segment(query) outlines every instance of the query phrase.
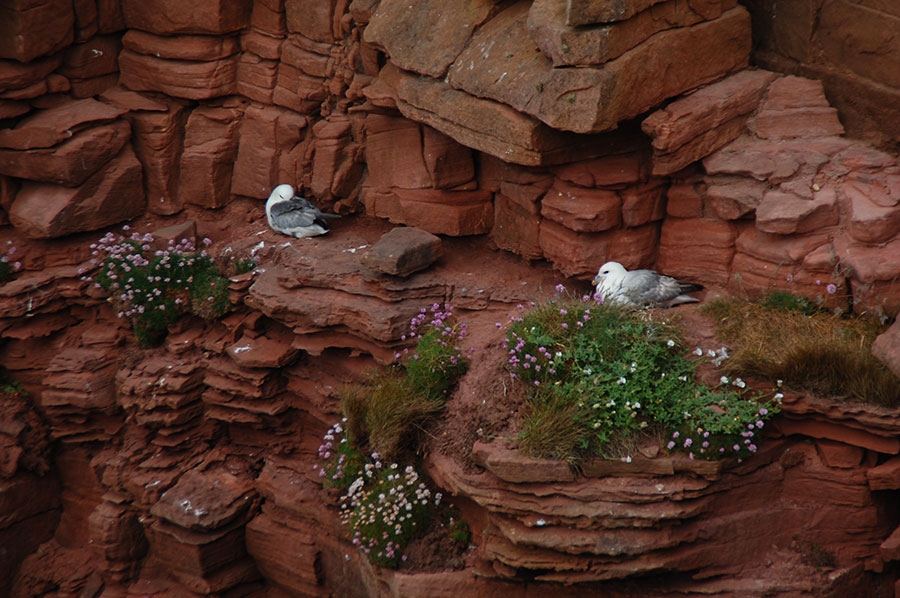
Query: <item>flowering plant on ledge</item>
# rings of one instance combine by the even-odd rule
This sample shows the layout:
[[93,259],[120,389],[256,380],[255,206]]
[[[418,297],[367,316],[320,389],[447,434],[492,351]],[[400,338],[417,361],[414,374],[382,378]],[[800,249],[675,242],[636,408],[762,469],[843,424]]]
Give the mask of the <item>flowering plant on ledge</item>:
[[[117,316],[130,319],[139,346],[153,346],[159,344],[166,335],[168,326],[186,314],[193,314],[206,319],[215,319],[225,314],[230,307],[228,296],[228,281],[222,276],[205,249],[198,250],[191,240],[170,241],[165,249],[154,248],[154,236],[133,232],[128,238],[108,233],[91,246],[94,261],[101,266],[94,277],[95,285],[108,293],[108,300],[116,308]],[[204,246],[212,242],[204,239]]]

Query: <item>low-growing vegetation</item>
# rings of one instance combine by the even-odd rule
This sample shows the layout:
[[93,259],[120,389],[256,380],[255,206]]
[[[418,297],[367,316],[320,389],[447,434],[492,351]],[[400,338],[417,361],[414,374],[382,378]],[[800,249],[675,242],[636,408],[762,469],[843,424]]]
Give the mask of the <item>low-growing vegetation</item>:
[[[574,465],[589,456],[625,457],[642,438],[650,435],[671,450],[684,450],[694,458],[746,457],[758,449],[757,437],[766,420],[777,410],[777,400],[761,401],[741,378],[722,377],[714,388],[697,381],[696,364],[677,327],[652,311],[627,309],[600,303],[587,296],[573,300],[560,285],[556,299],[538,305],[515,319],[508,331],[508,367],[512,376],[524,385],[528,410],[524,417],[520,443],[523,450],[535,456],[565,459]],[[695,356],[720,362],[728,356],[725,350],[707,352],[698,348]]]
[[814,393],[819,396],[859,401],[875,405],[900,406],[900,383],[890,370],[872,355],[871,346],[874,339],[884,328],[884,324],[873,318],[847,316],[813,308],[808,301],[780,292],[771,294],[758,302],[736,299],[723,299],[711,302],[704,307],[704,312],[715,320],[719,337],[732,347],[732,357],[725,366],[729,375],[739,375],[773,381],[781,380],[786,388]]
[[[405,550],[409,543],[426,532],[441,507],[441,495],[432,491],[415,466],[421,433],[443,409],[450,392],[469,364],[459,344],[466,335],[466,325],[455,322],[451,307],[435,304],[412,319],[405,340],[415,340],[415,347],[397,354],[398,365],[373,374],[362,384],[345,388],[340,401],[344,417],[327,432],[319,449],[321,464],[316,466],[324,486],[341,490],[341,521],[350,528],[351,541],[376,565],[396,568],[406,560]],[[468,541],[466,523],[452,519],[441,524],[453,542]]]
[[[159,344],[164,338],[170,325],[186,314],[193,314],[208,320],[222,317],[230,308],[227,279],[222,275],[205,249],[199,249],[188,239],[170,243],[161,249],[152,235],[133,232],[127,237],[108,233],[91,246],[93,258],[100,268],[94,277],[95,284],[106,292],[118,315],[131,321],[138,344],[145,347]],[[211,242],[204,240],[205,246]]]
[[0,254],[0,282],[5,282],[13,278],[14,274],[22,269],[22,263],[16,259],[17,248],[12,241],[8,241],[2,254]]

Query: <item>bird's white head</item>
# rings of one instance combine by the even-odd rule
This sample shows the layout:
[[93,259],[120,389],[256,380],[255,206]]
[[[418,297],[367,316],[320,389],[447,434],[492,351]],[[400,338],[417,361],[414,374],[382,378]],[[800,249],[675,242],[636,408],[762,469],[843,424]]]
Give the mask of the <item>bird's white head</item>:
[[273,189],[268,199],[267,203],[275,203],[286,200],[290,200],[294,195],[294,187],[289,184],[280,184]]
[[621,279],[627,272],[627,271],[621,263],[613,261],[611,261],[602,265],[599,269],[597,274],[593,279],[592,284],[601,290],[605,282],[607,283]]

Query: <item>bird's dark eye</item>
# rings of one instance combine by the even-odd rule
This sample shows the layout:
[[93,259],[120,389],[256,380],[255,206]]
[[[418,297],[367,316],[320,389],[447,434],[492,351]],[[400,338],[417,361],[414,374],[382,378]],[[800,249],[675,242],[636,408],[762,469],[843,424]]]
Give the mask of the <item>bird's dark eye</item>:
[[607,270],[605,270],[601,273],[604,274],[608,274],[609,272],[608,268]]

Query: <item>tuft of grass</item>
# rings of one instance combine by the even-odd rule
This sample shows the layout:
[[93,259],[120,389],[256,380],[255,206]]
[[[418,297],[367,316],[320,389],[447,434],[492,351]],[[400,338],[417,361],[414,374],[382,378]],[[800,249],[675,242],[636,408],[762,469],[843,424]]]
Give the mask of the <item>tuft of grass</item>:
[[777,410],[774,405],[746,397],[747,385],[740,379],[723,378],[717,387],[711,388],[696,381],[696,361],[687,357],[678,326],[649,311],[599,304],[585,296],[578,300],[563,296],[565,287],[557,286],[558,298],[535,306],[531,311],[515,318],[508,332],[508,366],[511,376],[527,388],[527,408],[520,440],[521,449],[532,455],[565,460],[576,467],[582,458],[598,455],[608,458],[621,456],[641,438],[664,435],[660,429],[672,431],[669,450],[683,450],[702,458],[742,457],[757,452],[756,436],[767,418]]
[[822,311],[812,312],[776,309],[765,301],[757,303],[733,299],[722,299],[711,303],[703,309],[715,319],[719,336],[732,346],[732,358],[725,367],[729,372],[774,381],[781,380],[786,388],[811,392],[819,396],[853,400],[875,405],[900,406],[900,384],[892,372],[871,354],[871,344],[884,326],[870,318],[840,316]]
[[808,315],[812,315],[820,310],[819,306],[809,299],[795,295],[786,291],[772,291],[763,298],[761,305],[765,308],[770,310],[786,312],[795,312]]

